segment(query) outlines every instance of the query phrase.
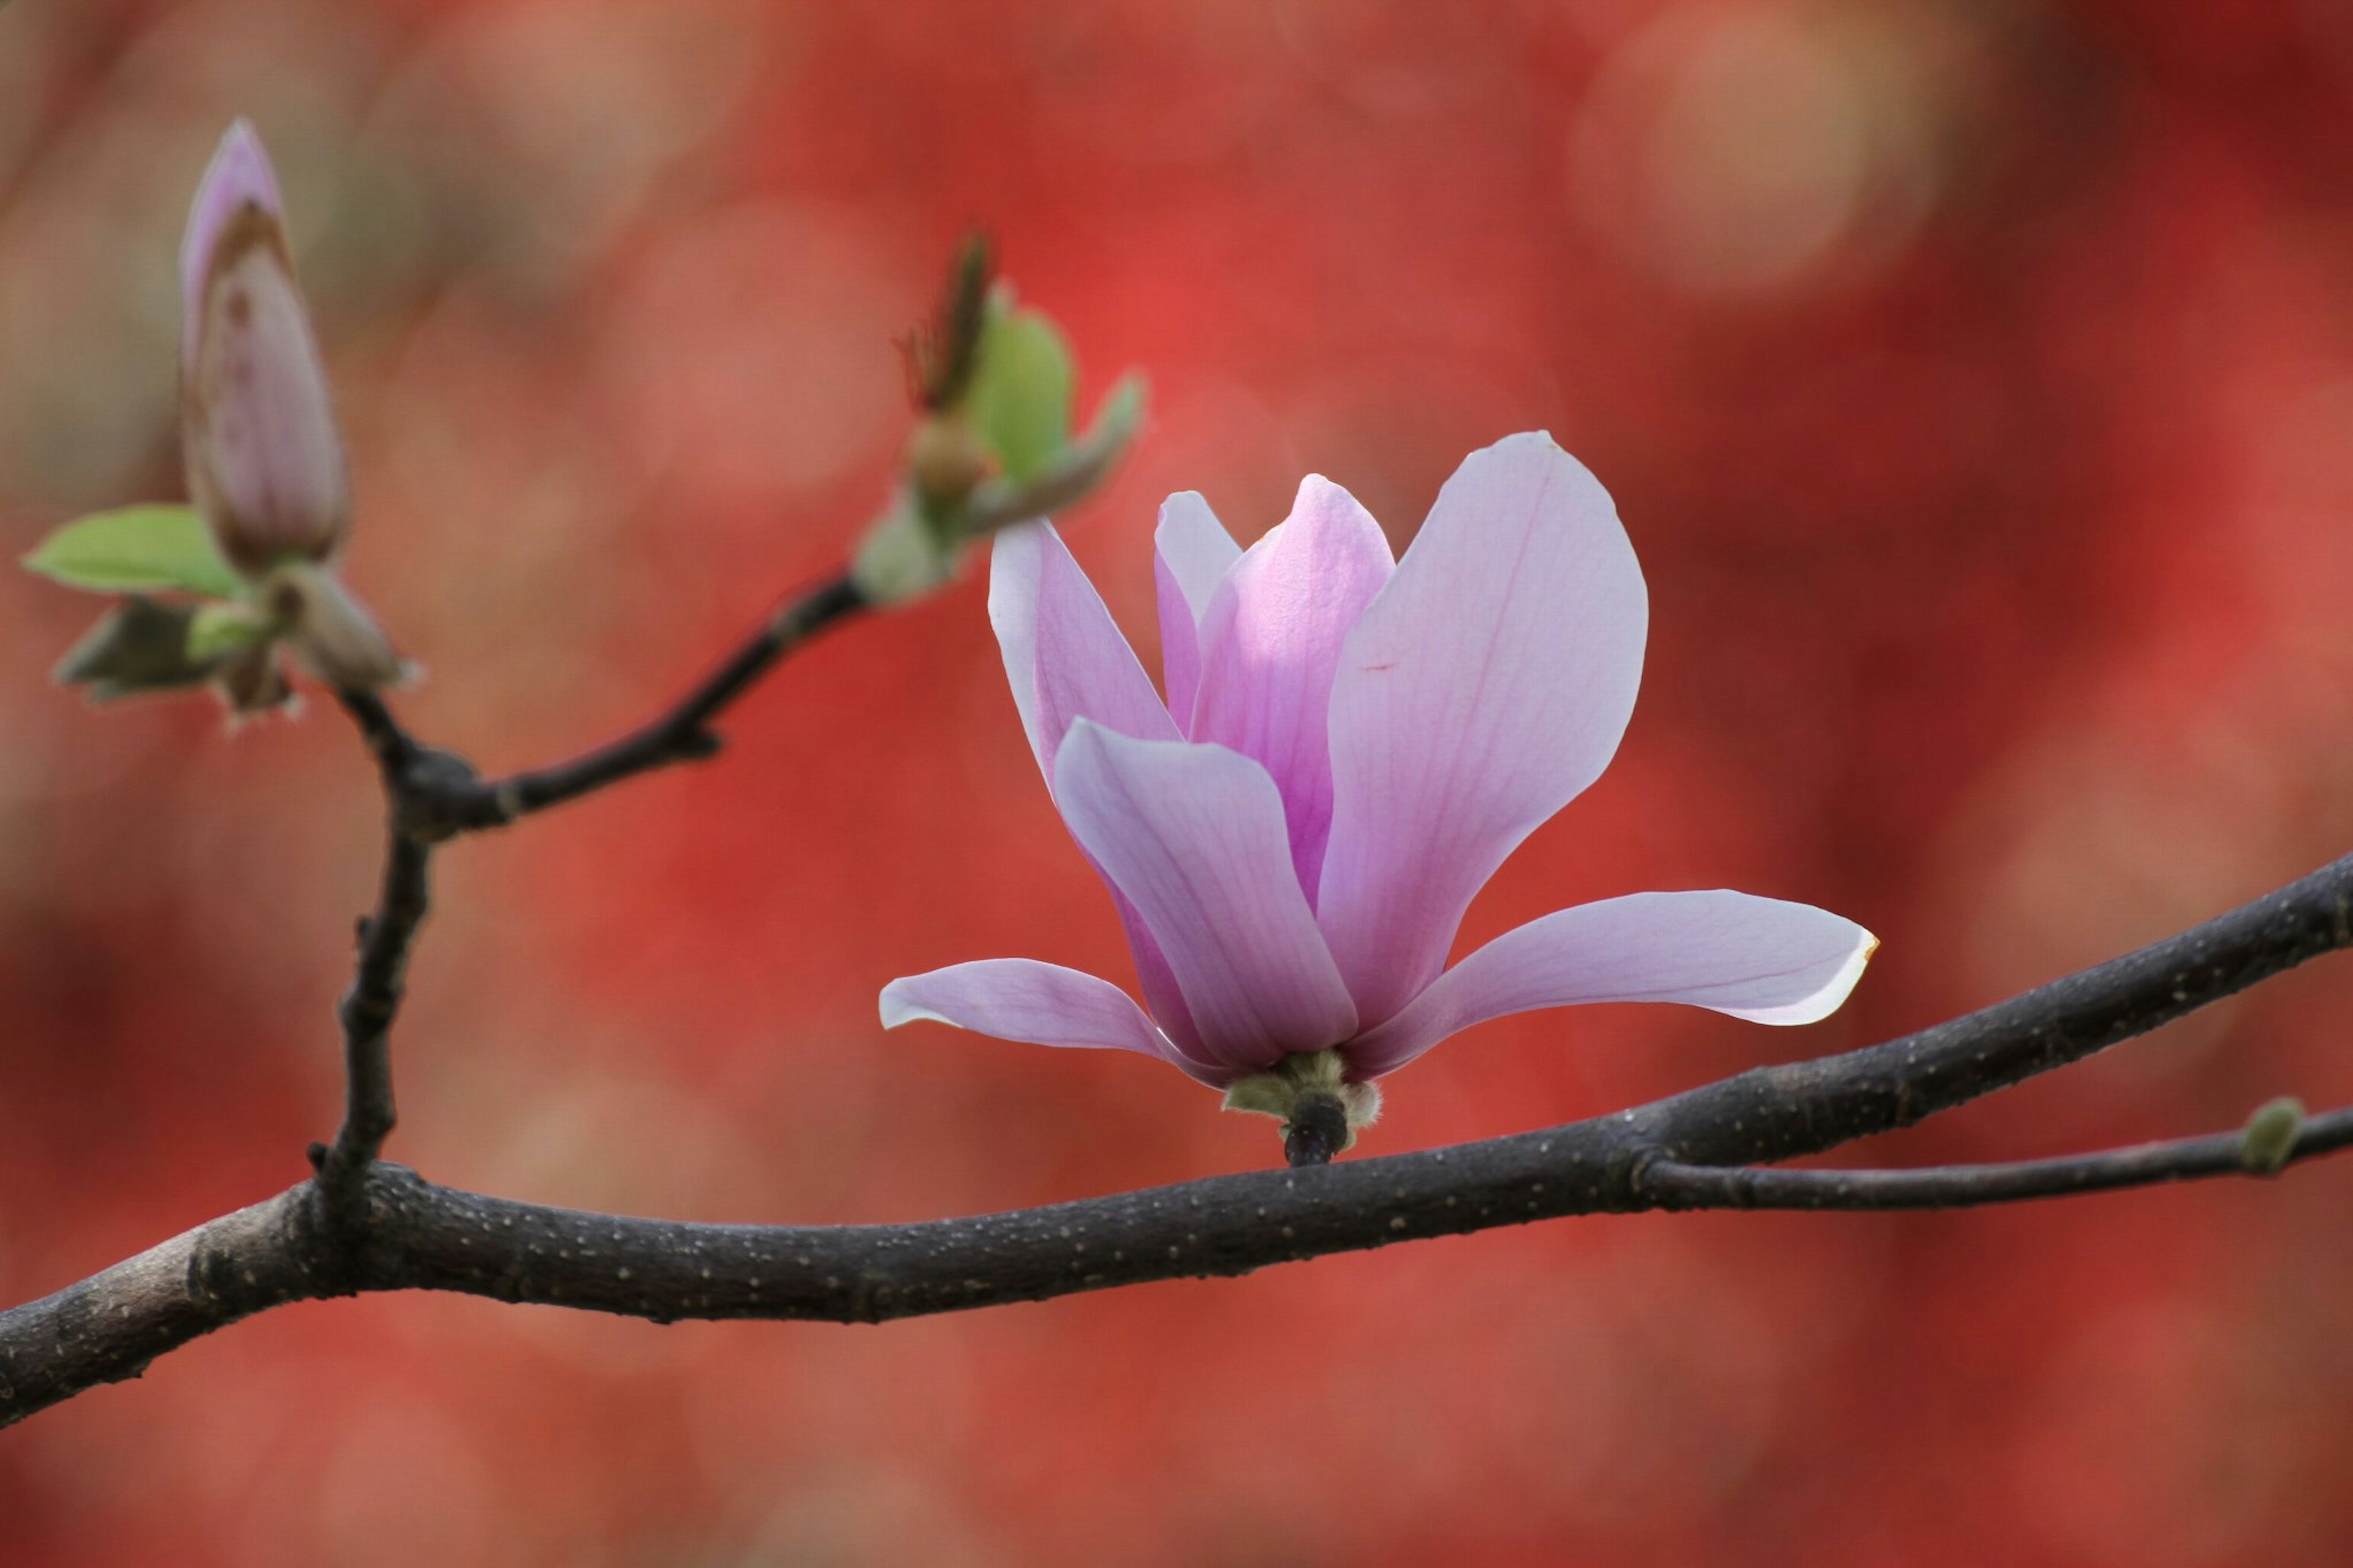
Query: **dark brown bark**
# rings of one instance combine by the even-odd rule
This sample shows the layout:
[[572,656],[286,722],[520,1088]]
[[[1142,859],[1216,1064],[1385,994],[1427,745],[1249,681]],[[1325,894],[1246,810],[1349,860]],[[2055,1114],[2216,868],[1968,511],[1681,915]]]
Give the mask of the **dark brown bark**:
[[[0,1315],[0,1422],[13,1421],[98,1384],[134,1376],[156,1355],[254,1312],[293,1300],[376,1290],[433,1289],[649,1318],[765,1318],[869,1322],[1183,1277],[1236,1275],[1277,1263],[1564,1215],[1664,1208],[1960,1206],[2242,1172],[2240,1133],[2020,1166],[1857,1173],[1709,1168],[1704,1161],[1786,1159],[1869,1135],[2062,1065],[2347,942],[2353,858],[2190,931],[1952,1022],[1843,1056],[1751,1072],[1608,1117],[1445,1149],[1213,1179],[1008,1214],[906,1225],[795,1227],[687,1224],[553,1209],[443,1188],[381,1162],[365,1170],[360,1223],[330,1225],[311,1182],[190,1232],[52,1296]],[[2309,1120],[2290,1158],[2307,1160],[2353,1142],[2353,1112],[2337,1110]]]
[[869,1322],[1189,1276],[1236,1275],[1277,1263],[1564,1215],[1664,1208],[1961,1206],[2272,1169],[2353,1144],[2353,1110],[2311,1117],[2273,1160],[2236,1133],[2011,1165],[1863,1173],[1755,1169],[1899,1127],[2090,1055],[2353,941],[2353,856],[2182,934],[1945,1024],[1857,1052],[1748,1072],[1608,1117],[1445,1149],[1218,1178],[1008,1214],[903,1225],[798,1227],[697,1225],[568,1211],[441,1188],[377,1157],[394,1122],[389,1041],[409,952],[427,910],[431,847],[716,748],[710,721],[800,641],[862,607],[846,579],[831,580],[784,608],[673,708],[628,737],[568,763],[486,784],[461,760],[420,744],[373,694],[343,694],[383,773],[390,817],[383,896],[362,929],[357,973],[341,1010],[348,1075],[345,1121],[332,1146],[315,1150],[316,1178],[186,1233],[59,1292],[0,1314],[0,1426],[103,1383],[136,1376],[157,1354],[284,1301],[372,1291],[433,1289],[649,1318],[765,1318]]

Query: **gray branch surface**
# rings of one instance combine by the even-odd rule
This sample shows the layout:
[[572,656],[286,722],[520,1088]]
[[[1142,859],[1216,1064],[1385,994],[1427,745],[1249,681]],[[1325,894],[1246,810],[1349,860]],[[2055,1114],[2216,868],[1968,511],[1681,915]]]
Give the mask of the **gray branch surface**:
[[0,1426],[98,1385],[137,1376],[154,1357],[243,1318],[290,1301],[386,1290],[438,1289],[666,1321],[734,1318],[876,1321],[1187,1277],[1235,1276],[1282,1262],[1573,1215],[1697,1208],[1958,1206],[2273,1169],[2353,1144],[2353,1110],[2311,1117],[2281,1151],[2258,1162],[2240,1132],[2017,1165],[1877,1172],[1755,1169],[1891,1130],[2083,1058],[2322,953],[2353,945],[2353,856],[2179,935],[1954,1020],[1861,1051],[1743,1073],[1634,1110],[1551,1129],[1414,1153],[1222,1177],[1018,1212],[900,1225],[762,1226],[681,1223],[571,1211],[444,1188],[376,1157],[393,1121],[388,1041],[408,952],[425,912],[432,847],[717,746],[709,722],[795,645],[862,607],[838,579],[786,606],[673,710],[624,740],[557,767],[486,784],[462,761],[417,743],[374,696],[343,696],[383,771],[392,822],[382,905],[364,925],[356,978],[342,1009],[349,1077],[345,1122],[333,1145],[312,1150],[317,1176],[0,1317]]

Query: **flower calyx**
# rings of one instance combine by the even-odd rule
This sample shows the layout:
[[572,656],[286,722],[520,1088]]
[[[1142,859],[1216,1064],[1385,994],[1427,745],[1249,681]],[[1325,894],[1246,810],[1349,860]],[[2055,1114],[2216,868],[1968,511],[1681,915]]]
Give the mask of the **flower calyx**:
[[1353,1147],[1358,1130],[1377,1121],[1381,1104],[1380,1089],[1371,1082],[1350,1082],[1345,1078],[1345,1061],[1337,1050],[1328,1049],[1286,1056],[1270,1070],[1239,1079],[1226,1089],[1224,1110],[1271,1116],[1283,1123],[1286,1160],[1293,1167],[1324,1163]]

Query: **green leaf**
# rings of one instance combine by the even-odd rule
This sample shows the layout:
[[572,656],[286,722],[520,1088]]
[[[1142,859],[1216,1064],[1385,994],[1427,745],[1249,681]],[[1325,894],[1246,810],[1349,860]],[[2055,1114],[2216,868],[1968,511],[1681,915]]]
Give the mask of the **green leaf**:
[[1066,444],[1074,376],[1071,357],[1060,331],[1043,312],[1014,307],[1000,298],[993,300],[980,336],[977,363],[965,405],[981,439],[996,453],[1007,475],[1017,481],[1028,479],[1049,463]]
[[187,506],[142,505],[90,515],[58,528],[22,561],[27,569],[70,587],[105,594],[185,591],[222,600],[241,598],[245,586],[219,553],[199,513]]
[[267,644],[280,629],[255,607],[240,603],[209,602],[195,608],[187,628],[185,649],[187,659],[196,663],[210,663],[233,653]]
[[177,689],[199,683],[213,672],[211,662],[193,659],[186,649],[195,610],[187,605],[164,605],[134,594],[101,618],[56,667],[54,677],[59,683],[86,686],[92,700],[103,702],[142,692]]
[[977,487],[964,510],[964,524],[967,533],[983,533],[1067,508],[1102,486],[1133,439],[1143,417],[1145,386],[1141,377],[1131,373],[1104,398],[1085,435],[1062,447],[1042,469],[1024,482],[999,476]]

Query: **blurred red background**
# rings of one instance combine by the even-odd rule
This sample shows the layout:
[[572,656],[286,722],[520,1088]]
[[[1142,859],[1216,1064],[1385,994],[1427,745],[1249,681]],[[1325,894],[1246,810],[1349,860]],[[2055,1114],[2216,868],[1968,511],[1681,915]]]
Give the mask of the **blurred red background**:
[[[545,760],[633,721],[791,585],[835,563],[881,497],[906,424],[892,338],[920,315],[956,233],[987,223],[1024,293],[1066,324],[1094,393],[1129,364],[1153,378],[1153,426],[1120,480],[1065,531],[1148,654],[1151,520],[1166,490],[1198,487],[1246,538],[1279,519],[1303,471],[1347,484],[1403,543],[1462,454],[1513,429],[1548,427],[1614,490],[1651,584],[1645,694],[1611,773],[1524,848],[1473,910],[1465,944],[1561,904],[1642,888],[1733,885],[1852,914],[1886,944],[1842,1014],[1788,1033],[1678,1009],[1598,1008],[1487,1025],[1393,1079],[1374,1154],[1596,1114],[1758,1062],[1841,1049],[1987,1002],[2251,898],[2353,844],[2353,15],[2332,0],[1142,4],[21,0],[0,16],[0,539],[15,552],[78,510],[175,493],[172,251],[198,170],[231,115],[253,116],[278,157],[354,454],[362,509],[349,574],[430,676],[403,704],[422,732],[496,769]],[[431,1296],[301,1305],[227,1331],[0,1437],[0,1562],[32,1563],[869,1564],[2338,1564],[2353,1557],[2352,1165],[2290,1177],[1947,1216],[1641,1216],[1556,1223],[1273,1270],[881,1327],[641,1324]],[[441,1180],[544,1201],[715,1220],[833,1221],[972,1213],[1271,1163],[1272,1131],[1153,1064],[875,1025],[875,991],[896,973],[1011,952],[1128,974],[1106,898],[1053,818],[1005,692],[976,572],[958,588],[823,642],[741,707],[726,755],[448,853],[396,1047],[405,1121],[391,1153]],[[231,736],[200,701],[89,710],[44,676],[97,605],[16,574],[0,575],[0,1298],[26,1300],[294,1179],[339,1104],[332,1008],[379,852],[374,777],[332,710]],[[2342,960],[1858,1154],[1884,1162],[2006,1158],[2230,1126],[2270,1095],[2353,1100]]]

